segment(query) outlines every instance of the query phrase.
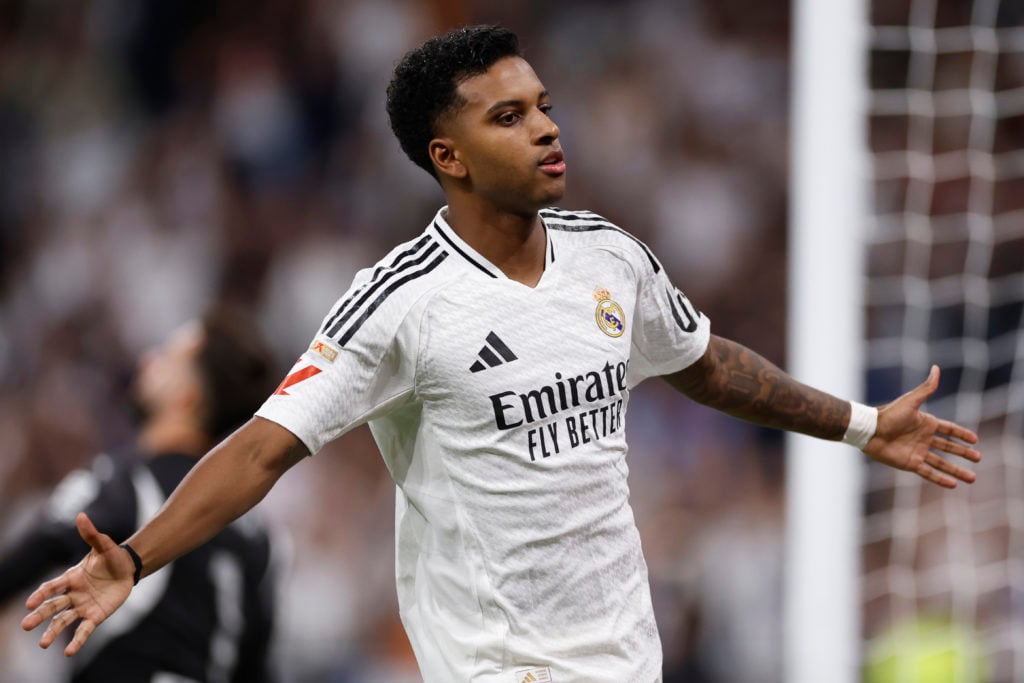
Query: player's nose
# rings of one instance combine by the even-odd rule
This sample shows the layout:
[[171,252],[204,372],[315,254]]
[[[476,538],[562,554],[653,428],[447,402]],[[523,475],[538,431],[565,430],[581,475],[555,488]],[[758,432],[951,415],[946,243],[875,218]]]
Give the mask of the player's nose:
[[535,144],[545,145],[557,139],[560,134],[560,130],[557,124],[546,114],[541,113],[536,118],[537,122],[534,135],[534,140]]

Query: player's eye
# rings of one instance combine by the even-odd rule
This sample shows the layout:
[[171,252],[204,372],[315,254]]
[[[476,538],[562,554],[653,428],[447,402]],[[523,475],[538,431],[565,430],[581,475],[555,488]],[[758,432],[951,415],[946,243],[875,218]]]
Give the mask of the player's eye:
[[550,112],[553,110],[553,105],[549,104],[543,104],[539,106],[540,111],[546,115],[550,116]]
[[510,112],[512,111],[501,114],[497,119],[497,122],[502,125],[509,126],[515,124],[519,120],[520,116],[517,112]]

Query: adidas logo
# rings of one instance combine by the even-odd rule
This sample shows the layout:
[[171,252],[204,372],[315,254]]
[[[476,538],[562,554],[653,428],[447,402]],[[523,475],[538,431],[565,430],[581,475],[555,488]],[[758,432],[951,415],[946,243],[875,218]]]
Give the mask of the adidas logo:
[[499,337],[492,330],[486,337],[486,344],[482,347],[478,353],[479,358],[474,362],[470,369],[472,373],[480,372],[488,368],[492,368],[503,364],[517,360],[517,357]]
[[536,683],[538,679],[534,676],[532,672],[528,672],[522,679],[523,683]]

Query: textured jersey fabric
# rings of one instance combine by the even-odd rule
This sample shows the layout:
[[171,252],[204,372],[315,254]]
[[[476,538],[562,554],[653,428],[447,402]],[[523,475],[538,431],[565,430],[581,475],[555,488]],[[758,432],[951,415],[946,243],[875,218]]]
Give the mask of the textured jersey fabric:
[[624,427],[630,389],[647,377],[678,371],[699,359],[709,343],[709,321],[673,286],[645,244],[593,213],[542,210],[547,239],[545,272],[534,289],[512,280],[463,242],[445,222],[443,208],[420,237],[396,248],[374,267],[363,271],[326,317],[312,344],[258,414],[289,429],[312,451],[367,420],[396,485],[397,586],[401,613],[426,683],[544,681],[591,683],[658,680],[661,652],[640,541],[629,502]]
[[[199,548],[141,581],[120,609],[99,627],[73,661],[72,683],[172,680],[181,683],[265,683],[276,679],[268,658],[273,625],[273,579],[269,535],[257,515],[249,513]],[[52,496],[45,520],[0,554],[0,602],[43,579],[52,569],[78,561],[90,549],[75,531],[74,516],[83,509],[100,530],[120,542],[149,520],[197,460],[191,456],[169,453],[146,459],[100,456],[91,471],[79,470],[67,476]]]

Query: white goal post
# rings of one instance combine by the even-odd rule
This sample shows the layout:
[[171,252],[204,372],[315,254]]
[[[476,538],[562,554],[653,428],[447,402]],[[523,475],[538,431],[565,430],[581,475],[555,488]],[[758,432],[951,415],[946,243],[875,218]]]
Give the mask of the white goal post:
[[[863,0],[797,0],[794,5],[792,75],[788,327],[788,371],[800,380],[841,397],[862,400],[864,231],[866,222],[866,11]],[[784,624],[784,680],[788,683],[854,683],[859,678],[860,652],[859,590],[860,501],[864,457],[850,447],[792,435],[788,436]]]

